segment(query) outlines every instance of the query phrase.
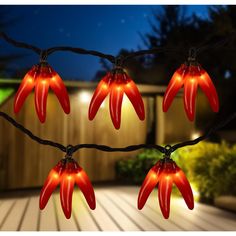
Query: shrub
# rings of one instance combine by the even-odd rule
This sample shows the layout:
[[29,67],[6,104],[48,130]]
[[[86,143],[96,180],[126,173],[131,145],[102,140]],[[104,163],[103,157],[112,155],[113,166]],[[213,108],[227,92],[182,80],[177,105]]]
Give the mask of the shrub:
[[[206,142],[202,142],[193,146],[185,147],[176,151],[172,155],[172,157],[181,168],[183,169],[191,183],[196,187],[200,195],[200,201],[208,202],[212,202],[216,196],[225,195],[236,195],[236,145],[231,146],[223,141],[221,144]],[[118,161],[116,165],[116,170],[117,176],[120,181],[125,181],[126,183],[141,184],[148,171],[163,155],[159,152],[155,150],[145,150],[134,158],[126,160]]]

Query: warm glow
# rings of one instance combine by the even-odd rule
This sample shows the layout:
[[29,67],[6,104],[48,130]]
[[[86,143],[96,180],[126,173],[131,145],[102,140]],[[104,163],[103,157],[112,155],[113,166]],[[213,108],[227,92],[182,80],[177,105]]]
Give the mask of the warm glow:
[[164,177],[166,178],[164,179],[169,180],[170,178],[170,176],[168,175]]
[[201,134],[199,131],[195,131],[191,133],[191,138],[190,136],[191,140],[192,140],[197,138],[202,135]]
[[53,176],[56,180],[57,179],[59,178],[59,175],[56,173],[54,173]]
[[174,176],[179,177],[180,175],[180,173],[178,172],[174,174],[176,175]]
[[179,75],[178,74],[175,78],[175,80],[177,80],[179,82],[183,81],[182,80],[181,76]]
[[151,173],[151,178],[153,179],[157,179],[157,175],[155,173]]
[[51,79],[52,81],[56,81],[56,77],[54,75]]
[[45,80],[41,80],[41,83],[45,85],[47,82],[47,80],[43,79]]
[[79,177],[81,177],[82,173],[81,175],[81,171],[79,171],[76,175]]
[[105,102],[104,100],[100,106],[100,108],[105,108]]
[[72,178],[71,174],[70,176],[69,174],[67,177],[68,180],[71,180]]
[[131,86],[130,82],[126,84],[126,87],[130,88]]
[[102,86],[102,89],[107,90],[108,89],[108,85],[104,83]]
[[120,91],[121,90],[121,86],[117,86],[116,89]]
[[27,79],[28,84],[29,83],[33,83],[33,79],[31,77]]
[[91,94],[87,91],[82,91],[84,92],[79,93],[79,99],[82,103],[86,104],[90,102],[91,98]]

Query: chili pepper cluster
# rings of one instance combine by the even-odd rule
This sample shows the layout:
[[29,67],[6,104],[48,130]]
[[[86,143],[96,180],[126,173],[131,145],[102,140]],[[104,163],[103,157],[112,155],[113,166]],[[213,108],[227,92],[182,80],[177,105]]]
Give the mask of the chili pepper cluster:
[[113,70],[112,72],[108,72],[105,76],[99,83],[94,93],[90,103],[89,110],[89,120],[93,120],[99,108],[104,100],[109,93],[110,95],[109,106],[111,119],[115,128],[118,129],[120,128],[121,118],[121,113],[122,103],[124,92],[131,102],[140,120],[145,120],[145,113],[143,101],[140,93],[137,87],[131,78],[127,75],[123,69],[118,67]]
[[60,198],[62,209],[66,218],[68,219],[71,217],[72,203],[72,196],[75,183],[79,187],[83,194],[89,206],[93,210],[96,206],[95,196],[93,188],[91,183],[86,173],[78,164],[74,159],[70,158],[66,158],[59,161],[57,165],[51,170],[44,184],[40,194],[39,206],[41,210],[45,208],[49,199],[56,187],[60,184]]
[[[120,66],[116,66],[113,70],[107,73],[98,84],[90,103],[89,107],[88,116],[89,120],[93,120],[106,97],[110,94],[109,99],[109,107],[111,119],[113,124],[116,129],[119,129],[121,124],[121,117],[122,103],[124,94],[128,97],[134,108],[140,120],[145,120],[145,111],[142,97],[135,83]],[[211,107],[214,112],[219,112],[219,101],[216,89],[208,73],[195,61],[189,61],[181,65],[174,73],[167,87],[163,100],[163,111],[167,112],[172,103],[173,99],[181,88],[184,87],[184,106],[187,116],[190,121],[194,121],[195,113],[196,99],[198,84],[208,99]],[[25,76],[16,94],[14,104],[14,109],[15,113],[19,112],[25,100],[32,90],[35,88],[35,106],[38,117],[41,122],[44,123],[46,119],[46,112],[47,98],[49,87],[54,91],[66,115],[70,113],[70,103],[68,94],[65,86],[60,77],[52,68],[48,63],[44,61],[33,67],[31,69]]]
[[[106,74],[98,84],[90,103],[88,113],[89,120],[93,120],[105,98],[109,95],[109,107],[111,120],[115,128],[119,130],[121,123],[122,100],[125,94],[132,104],[140,120],[145,120],[145,113],[144,104],[140,93],[135,83],[124,70],[121,66],[116,65],[114,69]],[[94,191],[90,181],[86,173],[70,155],[63,159],[50,171],[41,191],[39,205],[41,210],[45,208],[50,197],[58,185],[60,185],[60,199],[63,212],[67,220],[71,217],[73,189],[75,184],[80,188],[90,208],[95,210],[96,204]],[[158,196],[160,208],[164,218],[168,219],[170,210],[170,201],[173,183],[175,184],[181,193],[189,209],[194,209],[194,201],[191,187],[184,173],[169,156],[157,162],[150,170],[144,180],[139,193],[138,200],[138,209],[142,209],[155,186],[158,186]],[[188,119],[193,122],[195,115],[195,107],[198,84],[207,97],[211,107],[214,112],[218,112],[219,108],[219,99],[214,85],[208,73],[194,60],[181,65],[173,75],[166,90],[163,100],[163,111],[167,112],[174,98],[180,89],[184,86],[184,106]],[[32,90],[35,89],[35,107],[39,119],[43,124],[46,119],[46,113],[47,99],[49,88],[53,90],[66,114],[70,114],[70,103],[68,94],[65,86],[61,78],[52,68],[47,62],[43,61],[37,65],[33,66],[30,71],[26,74],[16,94],[14,104],[14,112],[18,113],[21,109],[26,99]]]
[[211,108],[215,112],[219,112],[219,101],[216,89],[210,77],[206,71],[201,67],[201,65],[196,62],[191,62],[189,63],[184,63],[176,70],[171,79],[166,90],[163,100],[163,112],[167,112],[174,98],[180,89],[184,86],[184,106],[187,116],[190,121],[193,121],[195,116],[195,107],[198,84],[202,90],[208,98]]
[[170,200],[172,189],[173,184],[175,184],[181,193],[189,209],[193,210],[194,206],[194,200],[192,190],[190,185],[184,173],[176,164],[173,160],[167,157],[159,161],[150,169],[143,182],[141,188],[139,192],[138,201],[138,209],[142,210],[148,198],[154,187],[158,185],[158,196],[160,208],[163,215],[165,219],[169,219],[170,205]]
[[44,123],[46,119],[46,110],[48,91],[50,87],[56,95],[65,113],[68,114],[70,113],[70,106],[69,97],[65,86],[61,78],[53,69],[49,64],[45,62],[41,62],[40,64],[33,66],[30,70],[25,76],[15,96],[14,105],[14,112],[17,113],[20,111],[27,97],[35,87],[35,106],[38,117],[40,122]]

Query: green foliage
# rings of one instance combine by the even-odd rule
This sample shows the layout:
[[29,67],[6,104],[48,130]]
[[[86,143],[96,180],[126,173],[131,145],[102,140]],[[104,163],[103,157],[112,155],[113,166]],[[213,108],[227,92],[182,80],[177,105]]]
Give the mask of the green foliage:
[[14,91],[14,89],[10,88],[0,88],[0,106]]
[[[183,169],[191,183],[196,187],[200,195],[200,200],[206,202],[212,202],[215,197],[221,195],[236,195],[236,186],[235,182],[236,178],[236,145],[232,146],[224,142],[220,144],[207,142],[202,142],[197,145],[183,148],[172,154],[172,157],[181,168]],[[136,158],[118,161],[116,165],[116,170],[118,179],[127,183],[141,184],[148,171],[162,156],[158,151],[152,150],[145,150],[136,156]]]
[[118,161],[116,164],[116,169],[117,179],[125,183],[130,184],[140,184],[146,175],[149,170],[158,160],[162,158],[162,155],[158,152],[154,150],[145,150],[134,158],[123,160]]

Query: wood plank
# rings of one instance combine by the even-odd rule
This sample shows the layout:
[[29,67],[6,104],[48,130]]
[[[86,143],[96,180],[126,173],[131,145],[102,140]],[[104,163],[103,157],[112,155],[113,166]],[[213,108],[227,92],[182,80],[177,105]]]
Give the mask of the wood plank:
[[30,197],[29,200],[28,206],[20,228],[21,231],[36,231],[37,229],[38,220],[39,214],[39,196],[32,196],[34,197]]
[[27,205],[28,199],[26,198],[19,198],[14,205],[13,209],[11,211],[7,217],[1,228],[2,231],[17,231],[19,227],[20,223],[24,213],[25,208]]
[[[174,205],[175,200],[173,198],[172,200],[170,216],[168,222],[173,222],[183,229],[187,230],[191,230],[191,223],[192,224],[193,224],[193,228],[199,228],[195,230],[208,230],[213,231],[218,230],[222,230],[221,228],[197,216],[194,212],[194,211],[195,210],[191,211],[185,206],[185,203],[179,206],[176,206],[177,201]],[[147,201],[145,207],[141,210],[143,211],[147,207],[151,210],[157,212],[156,208],[159,208],[157,197],[157,192],[156,194],[154,190],[150,195],[149,199]],[[133,197],[133,199],[136,204],[138,194],[137,193],[137,188],[135,187],[126,188],[128,187],[122,187],[121,190]],[[161,217],[164,222],[162,220],[163,224],[166,221],[161,214],[160,210],[158,210],[159,213]],[[183,220],[184,218],[186,222],[190,222],[190,223],[186,223],[185,227],[183,224]],[[189,229],[186,228],[190,227]]]
[[[60,196],[59,194],[54,194],[53,196],[53,200],[55,203],[57,218],[58,218],[59,228],[60,231],[75,231],[80,230],[77,227],[75,220],[73,216],[73,213],[70,219],[66,219],[66,218],[61,207]],[[75,207],[73,205],[74,200],[72,203],[73,204],[72,207]]]
[[54,206],[52,197],[51,197],[48,202],[47,205],[44,209],[45,210],[40,211],[39,216],[39,230],[42,231],[58,231],[59,229]]
[[1,201],[3,202],[2,203],[0,207],[0,213],[1,211],[0,218],[0,228],[1,230],[2,226],[4,223],[8,215],[13,208],[16,202],[16,199],[5,199]]
[[148,231],[159,231],[160,229],[159,227],[147,218],[142,214],[139,214],[139,213],[132,205],[127,203],[124,199],[120,198],[120,194],[119,193],[115,193],[111,191],[103,191],[106,197],[107,196],[118,208],[123,209],[123,211],[129,215],[129,217],[133,219],[143,230]]
[[[86,203],[84,198],[82,195],[82,193],[80,193],[80,200],[81,198],[86,208],[87,212],[89,212],[91,216],[97,223],[99,230],[106,231],[117,231],[122,230],[120,226],[118,225],[117,225],[112,216],[109,215],[107,210],[103,208],[105,207],[104,206],[100,204],[100,202],[97,197],[96,191],[95,189],[96,199],[96,209],[94,210],[90,210]],[[88,229],[90,227],[89,225]]]
[[[161,213],[156,210],[152,208],[145,207],[140,211],[136,208],[137,210],[137,214],[144,214],[150,220],[154,220],[160,229],[168,231],[175,231],[184,230],[179,226],[173,221],[171,220],[165,220],[161,214]],[[120,195],[122,197],[128,202],[134,206],[136,207],[136,205],[137,198],[136,194],[132,194],[132,193],[124,191],[123,193],[121,192]],[[115,191],[119,191],[120,190],[118,189]],[[129,189],[128,191],[130,191]]]
[[75,192],[73,195],[73,214],[78,226],[81,231],[98,231],[99,229],[94,221],[94,220],[90,213],[89,212],[90,210],[86,207],[83,198],[82,200],[79,191],[75,191]]
[[[215,228],[219,230],[236,230],[236,220],[234,223],[223,217],[223,214],[222,216],[214,215],[216,214],[207,213],[203,211],[199,208],[200,204],[196,204],[194,210],[193,210],[195,217],[196,215],[199,219],[200,218],[206,222],[208,222],[213,225],[214,225]],[[176,206],[177,204],[180,206],[184,204],[185,204],[183,199],[176,199]]]
[[97,201],[100,202],[101,206],[103,206],[103,208],[108,210],[107,213],[107,214],[111,214],[110,215],[116,223],[116,224],[120,226],[122,230],[127,231],[138,231],[143,230],[137,225],[118,208],[117,207],[116,205],[102,194],[102,191],[96,191],[96,193]]
[[232,212],[227,211],[223,209],[217,208],[216,206],[212,206],[205,204],[196,203],[195,205],[198,206],[198,207],[200,210],[210,214],[212,214],[222,217],[222,216],[228,220],[228,221],[233,223],[235,226],[236,218],[236,214]]

